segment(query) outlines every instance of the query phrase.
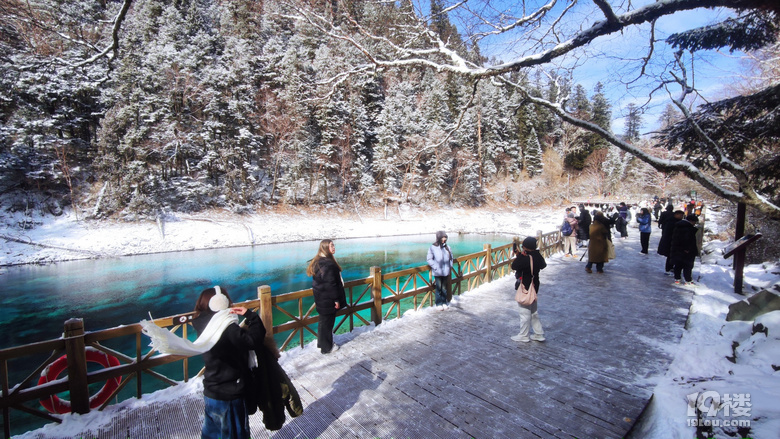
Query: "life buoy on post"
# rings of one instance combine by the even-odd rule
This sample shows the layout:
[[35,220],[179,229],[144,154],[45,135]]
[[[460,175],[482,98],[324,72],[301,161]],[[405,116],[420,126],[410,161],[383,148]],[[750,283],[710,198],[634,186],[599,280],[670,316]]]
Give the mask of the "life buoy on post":
[[[110,396],[119,385],[121,381],[121,377],[109,378],[102,388],[94,395],[89,398],[89,408],[94,409],[99,407],[108,400]],[[67,369],[67,356],[63,355],[46,367],[39,378],[38,385],[44,384],[48,382],[56,380],[61,373]],[[63,414],[71,412],[71,405],[70,401],[62,399],[55,394],[40,400],[40,404],[51,413]],[[119,360],[115,357],[91,347],[87,347],[85,351],[87,362],[92,362],[97,363],[107,368],[120,365]]]

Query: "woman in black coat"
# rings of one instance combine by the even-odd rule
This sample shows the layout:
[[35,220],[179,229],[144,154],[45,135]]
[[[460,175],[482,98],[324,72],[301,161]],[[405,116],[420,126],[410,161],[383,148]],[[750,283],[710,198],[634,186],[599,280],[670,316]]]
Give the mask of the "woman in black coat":
[[673,231],[677,223],[683,219],[684,213],[681,209],[668,215],[660,225],[662,232],[658,247],[658,255],[666,256],[665,273],[671,275],[673,270],[673,263],[670,256]]
[[[522,251],[516,254],[515,259],[511,266],[516,273],[516,278],[515,289],[517,289],[522,281],[525,288],[529,288],[533,284],[538,294],[540,284],[539,277],[539,272],[547,266],[545,259],[537,249],[537,240],[533,237],[527,237],[522,243]],[[519,307],[520,321],[520,333],[511,337],[512,341],[527,342],[533,340],[541,342],[545,340],[543,328],[538,313],[538,307],[536,300],[530,305],[522,305],[518,303]],[[529,334],[532,328],[533,334]]]
[[346,296],[341,273],[342,269],[334,257],[335,245],[332,240],[325,240],[321,241],[317,255],[312,259],[307,269],[307,274],[313,278],[312,286],[316,309],[319,315],[318,336],[318,347],[324,355],[339,349],[333,342],[333,329],[337,311],[347,306]]
[[579,205],[580,214],[577,218],[579,226],[577,230],[577,238],[581,241],[585,241],[589,240],[589,228],[592,222],[592,218],[589,212],[585,208],[583,204]]
[[681,274],[683,275],[687,284],[693,285],[692,272],[696,258],[699,254],[697,235],[698,230],[695,225],[698,223],[698,218],[695,214],[690,214],[683,220],[678,222],[674,228],[671,241],[670,256],[674,265],[674,275],[676,284],[682,283]]
[[[224,289],[217,286],[202,291],[195,308],[197,316],[191,321],[199,336],[214,333],[218,340],[208,351],[202,354],[205,368],[203,387],[205,411],[201,437],[205,439],[231,438],[238,439],[249,439],[250,435],[247,407],[245,401],[249,387],[249,351],[253,350],[257,344],[262,344],[266,331],[258,314],[243,307],[232,307],[232,302]],[[247,329],[239,327],[237,318],[230,320],[227,316],[232,314],[243,315],[246,319]],[[224,328],[220,335],[213,328],[218,326]],[[218,320],[226,323],[219,325]]]

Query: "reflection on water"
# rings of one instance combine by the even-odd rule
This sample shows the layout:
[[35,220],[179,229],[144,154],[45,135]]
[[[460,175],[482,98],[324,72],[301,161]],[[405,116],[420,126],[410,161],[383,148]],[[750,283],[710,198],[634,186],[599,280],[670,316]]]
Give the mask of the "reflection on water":
[[[274,295],[309,288],[312,280],[305,273],[306,263],[318,249],[318,242],[297,242],[292,243],[123,257],[119,258],[68,262],[40,266],[32,265],[7,268],[2,276],[3,286],[0,301],[3,311],[0,315],[0,331],[6,336],[0,342],[0,348],[13,346],[60,337],[65,320],[74,317],[84,318],[86,330],[90,331],[135,323],[151,315],[156,318],[191,311],[198,294],[202,289],[218,284],[226,288],[235,302],[257,298],[257,286],[265,284],[270,285]],[[426,251],[434,236],[417,235],[400,237],[354,239],[337,241],[336,257],[344,269],[343,276],[345,280],[368,277],[370,266],[380,266],[385,273],[425,264]],[[448,240],[456,256],[482,251],[485,242],[495,246],[509,243],[509,238],[498,235],[453,235]]]
[[[197,297],[202,289],[218,284],[227,289],[235,302],[257,298],[257,286],[269,284],[274,295],[310,288],[311,280],[305,273],[308,260],[313,257],[319,246],[319,241],[135,256],[110,259],[67,262],[43,266],[30,265],[5,268],[2,276],[0,331],[4,336],[0,343],[0,349],[60,337],[66,320],[73,317],[83,318],[87,332],[135,323],[150,316],[163,317],[191,311]],[[415,236],[342,240],[336,241],[336,257],[344,270],[343,279],[348,280],[368,277],[370,266],[380,266],[385,273],[425,264],[426,253],[435,236]],[[507,244],[512,239],[499,235],[451,235],[449,241],[455,257],[481,251],[485,242],[496,246]],[[48,354],[11,360],[8,364],[10,386],[21,381],[47,358]],[[46,421],[18,410],[11,410],[12,435],[42,426]],[[135,336],[127,336],[103,342],[104,346],[127,353],[135,350]],[[176,380],[184,380],[181,362],[155,368],[156,371]],[[167,386],[144,374],[141,393],[148,393]],[[118,394],[119,401],[135,396],[136,383],[131,383]],[[197,356],[190,358],[189,377],[202,368],[202,359]],[[41,409],[36,400],[24,404],[32,409]],[[103,383],[96,383],[91,386],[91,394],[95,394]],[[59,396],[67,399],[69,395],[65,392]]]

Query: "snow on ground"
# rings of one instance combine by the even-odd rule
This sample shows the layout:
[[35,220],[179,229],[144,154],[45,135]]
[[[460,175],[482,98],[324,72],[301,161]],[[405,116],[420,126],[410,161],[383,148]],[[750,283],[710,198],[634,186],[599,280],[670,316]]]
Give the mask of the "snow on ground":
[[[780,438],[780,315],[780,310],[766,314],[751,322],[725,322],[728,306],[744,298],[733,293],[731,261],[722,259],[720,250],[726,242],[706,243],[702,264],[697,263],[694,275],[699,281],[689,313],[687,329],[678,345],[665,346],[676,355],[665,375],[651,378],[655,396],[636,428],[634,438],[688,438],[696,436],[697,408],[701,413],[701,420],[722,425],[703,432],[704,437],[731,438],[735,437]],[[443,228],[449,232],[495,232],[521,235],[553,230],[562,218],[562,206],[529,210],[509,209],[503,212],[460,209],[404,209],[384,216],[384,212],[362,212],[360,217],[354,212],[324,209],[297,213],[264,212],[241,216],[222,214],[169,218],[158,224],[145,224],[78,222],[66,215],[54,220],[35,219],[42,223],[34,229],[23,231],[14,226],[19,218],[4,216],[3,237],[17,239],[3,243],[0,265],[64,260],[102,255],[109,256],[301,240],[430,233]],[[185,385],[159,391],[140,400],[128,400],[100,412],[68,416],[58,430],[84,431],[86,425],[97,425],[110,421],[113,412],[136,405],[175,400],[185,393],[198,391],[201,381],[194,380]],[[745,267],[745,292],[753,294],[764,288],[776,291],[780,288],[780,263],[769,262]],[[432,312],[428,309],[413,313],[406,318],[384,323],[381,328],[368,327],[337,337],[337,342],[342,343],[366,331],[391,330],[392,325],[411,323],[417,313]],[[291,366],[313,346],[284,353],[281,362]],[[750,430],[723,425],[749,422]],[[716,215],[710,215],[708,228],[715,230]],[[33,242],[42,246],[31,246],[16,241]],[[457,300],[469,300],[467,294]]]
[[[728,306],[745,298],[734,293],[731,259],[723,259],[721,250],[727,243],[720,241],[706,243],[702,264],[697,261],[693,276],[700,279],[689,313],[686,329],[676,350],[674,359],[665,375],[659,378],[654,390],[654,396],[643,418],[636,427],[635,436],[641,438],[687,438],[696,437],[735,438],[780,438],[780,328],[780,310],[757,317],[755,322],[726,321]],[[745,266],[744,291],[749,296],[763,289],[768,289],[777,293],[780,288],[780,264],[775,262]],[[713,425],[712,429],[702,429],[702,436],[696,436],[697,408],[701,413],[700,420]],[[751,429],[739,428],[739,424],[748,424]],[[766,332],[758,332],[761,324]]]
[[[381,209],[356,211],[330,207],[312,208],[305,210],[296,208],[259,210],[252,214],[239,215],[226,211],[213,211],[205,214],[168,216],[163,220],[131,223],[108,220],[103,221],[77,220],[71,211],[57,218],[41,217],[5,212],[0,217],[0,266],[30,263],[46,263],[66,260],[250,245],[298,241],[420,234],[444,230],[450,233],[482,233],[535,234],[537,230],[553,231],[563,218],[563,207],[514,208],[503,210],[440,208],[425,209],[403,206],[385,211]],[[19,224],[37,224],[33,229],[22,229]]]

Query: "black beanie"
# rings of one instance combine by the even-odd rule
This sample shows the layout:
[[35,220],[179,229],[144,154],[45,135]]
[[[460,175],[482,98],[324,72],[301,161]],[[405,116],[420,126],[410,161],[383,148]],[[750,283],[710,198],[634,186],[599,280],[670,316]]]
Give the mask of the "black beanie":
[[537,239],[533,237],[528,237],[523,240],[522,245],[524,247],[530,250],[536,250],[537,244]]

